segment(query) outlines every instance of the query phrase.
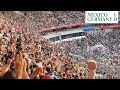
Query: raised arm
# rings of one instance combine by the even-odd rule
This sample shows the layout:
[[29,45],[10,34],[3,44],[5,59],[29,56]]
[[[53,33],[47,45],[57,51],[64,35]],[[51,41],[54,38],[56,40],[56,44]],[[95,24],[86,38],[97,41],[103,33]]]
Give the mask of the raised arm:
[[8,71],[10,68],[11,62],[14,61],[10,59],[6,62],[8,63],[4,66],[2,68],[1,66],[0,77],[4,76],[7,71],[8,73]]
[[22,55],[22,53],[18,54],[17,53],[15,64],[15,78],[18,79],[22,79],[23,72],[24,62]]
[[93,60],[88,60],[86,63],[89,70],[88,73],[88,79],[95,79],[96,77],[96,71],[97,65],[95,61]]
[[28,74],[26,68],[27,70],[27,64],[25,60],[24,59],[24,63],[23,72],[22,79],[30,79],[29,75]]
[[34,77],[35,77],[39,74],[40,68],[38,68],[40,67],[36,68],[36,71],[35,69],[31,75],[30,74],[30,79],[34,79]]

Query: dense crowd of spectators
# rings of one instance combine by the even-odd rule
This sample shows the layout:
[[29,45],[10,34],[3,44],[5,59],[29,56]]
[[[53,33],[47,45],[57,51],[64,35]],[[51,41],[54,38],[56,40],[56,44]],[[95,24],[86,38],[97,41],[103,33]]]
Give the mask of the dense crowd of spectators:
[[[87,33],[86,38],[85,38],[78,40],[74,40],[71,42],[65,42],[61,43],[53,44],[41,36],[38,32],[38,30],[53,26],[63,25],[68,24],[72,24],[84,22],[84,12],[76,11],[42,11],[23,11],[22,13],[18,12],[9,11],[5,11],[4,13],[0,15],[0,78],[3,79],[90,79],[101,78],[100,76],[97,77],[96,72],[100,72],[107,73],[106,77],[101,77],[104,78],[112,78],[119,74],[119,62],[114,62],[114,58],[110,56],[112,56],[116,53],[120,54],[119,37],[120,39],[119,34],[120,34],[119,30],[117,30],[113,31],[114,35],[110,32],[101,31]],[[101,50],[91,49],[91,47],[96,45],[98,43],[104,45],[102,46],[106,47],[109,52],[107,53],[100,53]],[[73,54],[78,56],[77,58],[73,56]],[[119,58],[118,56],[117,61]],[[116,57],[115,60],[116,61]]]
[[[119,37],[120,32],[119,29],[114,30],[110,29],[111,30],[99,30],[98,32],[98,30],[90,32],[88,32],[86,33],[86,37],[82,38],[83,39],[78,39],[71,41],[67,42],[65,41],[63,42],[64,52],[70,56],[72,56],[76,59],[77,63],[82,63],[86,60],[89,59],[93,59],[100,64],[97,69],[97,72],[101,74],[108,74],[112,73],[113,75],[114,76],[118,78],[119,76],[119,70],[120,66],[119,68],[120,52],[120,35]],[[57,43],[56,46],[61,47],[61,44],[59,43]]]

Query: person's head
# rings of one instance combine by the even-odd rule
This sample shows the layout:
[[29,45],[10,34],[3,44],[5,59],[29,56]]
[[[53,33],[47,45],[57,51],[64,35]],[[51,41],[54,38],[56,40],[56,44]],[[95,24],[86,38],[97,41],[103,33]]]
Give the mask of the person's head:
[[8,63],[6,62],[8,59],[7,53],[6,55],[5,53],[1,59],[4,64]]
[[51,71],[50,67],[46,67],[46,71],[49,72]]
[[58,72],[54,71],[54,75],[57,75],[57,73]]
[[67,74],[67,79],[71,79],[72,77],[72,75],[71,74]]
[[8,54],[8,58],[12,59],[14,57],[14,53],[11,51],[9,51]]

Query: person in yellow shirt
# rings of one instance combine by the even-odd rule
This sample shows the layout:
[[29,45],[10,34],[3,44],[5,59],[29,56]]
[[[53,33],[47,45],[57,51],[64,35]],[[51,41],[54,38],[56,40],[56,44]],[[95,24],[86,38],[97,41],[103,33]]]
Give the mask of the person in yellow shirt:
[[80,69],[80,66],[77,66],[77,71],[80,71],[81,67]]

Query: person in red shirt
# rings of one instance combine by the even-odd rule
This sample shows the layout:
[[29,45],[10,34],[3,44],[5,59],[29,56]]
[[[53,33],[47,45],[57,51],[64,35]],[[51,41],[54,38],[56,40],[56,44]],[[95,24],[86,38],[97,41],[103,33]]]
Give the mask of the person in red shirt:
[[44,76],[43,75],[42,79],[55,79],[53,77],[48,74]]

